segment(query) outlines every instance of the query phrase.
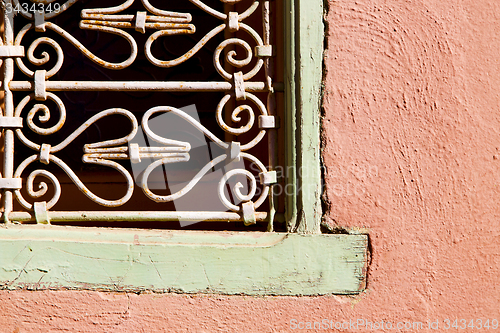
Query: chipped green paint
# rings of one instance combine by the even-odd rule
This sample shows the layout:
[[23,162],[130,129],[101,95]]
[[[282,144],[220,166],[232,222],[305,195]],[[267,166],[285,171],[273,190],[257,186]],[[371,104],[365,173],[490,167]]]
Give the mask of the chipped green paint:
[[366,235],[309,235],[266,233],[256,233],[173,231],[122,230],[44,226],[10,226],[0,231],[0,282],[5,290],[21,288],[35,290],[64,288],[117,291],[139,291],[144,290],[195,293],[203,292],[227,294],[276,295],[355,294],[364,288],[367,239]]

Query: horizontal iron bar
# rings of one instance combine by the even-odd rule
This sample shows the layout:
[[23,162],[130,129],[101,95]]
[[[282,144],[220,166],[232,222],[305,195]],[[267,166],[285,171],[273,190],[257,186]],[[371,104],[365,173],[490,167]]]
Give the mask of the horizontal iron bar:
[[[70,211],[48,211],[48,215],[51,222],[89,221],[114,221],[118,222],[147,221],[198,221],[221,222],[231,222],[244,221],[241,214],[229,212],[177,212],[155,211],[92,211],[88,212]],[[35,215],[29,212],[11,212],[9,215],[9,220],[23,222],[36,222]],[[268,214],[267,212],[256,212],[256,221],[266,221]],[[276,220],[282,222],[283,218],[283,214],[277,214]]]
[[[187,91],[202,92],[227,92],[235,90],[233,84],[229,82],[184,82],[180,81],[176,82],[164,81],[45,81],[45,89],[48,91],[137,91],[158,91],[181,92]],[[12,91],[33,91],[35,87],[34,81],[11,81],[9,86]],[[267,92],[265,82],[244,82],[245,90],[249,92]],[[278,91],[283,91],[283,83],[275,83],[274,88]]]

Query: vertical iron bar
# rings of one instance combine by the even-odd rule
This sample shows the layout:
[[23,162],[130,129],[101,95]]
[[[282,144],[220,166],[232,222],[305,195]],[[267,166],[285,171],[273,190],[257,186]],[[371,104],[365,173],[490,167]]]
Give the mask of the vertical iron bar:
[[[274,59],[273,56],[266,58],[264,63],[266,84],[268,91],[267,104],[268,114],[271,116],[276,116],[276,99],[273,87],[272,88],[274,69]],[[271,4],[269,0],[263,2],[263,39],[264,45],[274,45],[274,38],[273,38],[275,31],[272,26]],[[268,145],[269,165],[270,171],[276,170],[277,160],[277,149],[278,141],[276,129],[268,129]],[[270,232],[274,231],[274,217],[276,213],[276,198],[274,194],[274,185],[271,185],[269,195],[269,212],[268,231]]]
[[[224,3],[224,12],[228,17],[226,24],[226,28],[224,31],[224,41],[235,37],[235,33],[231,32],[228,27],[229,18],[229,14],[231,11],[235,11],[235,4],[231,3]],[[231,115],[233,111],[236,107],[236,100],[230,99],[226,104],[224,108],[224,120],[226,124],[230,124],[232,120]],[[224,69],[230,74],[234,75],[236,69],[224,60]],[[235,140],[234,135],[227,132],[225,132],[225,136],[224,140],[227,142],[231,142]],[[224,51],[224,59],[227,59],[227,56],[230,51],[234,51],[234,46],[228,45]],[[228,184],[228,190],[230,194],[231,192]]]
[[[13,58],[4,58],[4,75],[3,79],[4,101],[4,105],[5,109],[3,115],[7,117],[13,117],[14,113],[13,95],[9,87],[10,81],[12,81],[14,72],[14,62]],[[14,134],[12,129],[6,129],[4,132],[4,152],[3,177],[8,179],[13,177],[14,169],[14,163],[13,159],[14,155]],[[14,15],[13,11],[8,12],[4,9],[4,45],[9,46],[13,45],[14,40],[13,23]],[[13,209],[13,198],[11,190],[4,190],[4,223],[9,223],[9,215]],[[5,0],[5,9],[8,4],[11,4],[11,0]]]

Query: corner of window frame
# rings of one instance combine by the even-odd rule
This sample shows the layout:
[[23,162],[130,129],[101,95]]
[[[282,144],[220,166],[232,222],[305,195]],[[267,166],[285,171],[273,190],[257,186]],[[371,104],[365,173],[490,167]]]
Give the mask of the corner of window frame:
[[287,197],[286,208],[287,233],[228,233],[189,231],[112,230],[91,228],[58,227],[38,225],[30,226],[3,224],[0,228],[0,289],[23,289],[33,290],[60,289],[116,291],[139,291],[264,295],[301,295],[356,294],[364,290],[366,283],[366,266],[368,254],[368,236],[361,234],[321,234],[321,196],[320,115],[324,37],[323,12],[323,0],[284,0],[285,64],[285,120],[286,164],[296,171],[287,175],[286,184],[294,188],[297,195]]

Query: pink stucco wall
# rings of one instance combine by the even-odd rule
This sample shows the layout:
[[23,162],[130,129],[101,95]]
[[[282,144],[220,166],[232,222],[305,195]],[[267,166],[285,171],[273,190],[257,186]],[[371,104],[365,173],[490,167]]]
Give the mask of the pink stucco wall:
[[[361,319],[376,322],[423,322],[439,320],[439,330],[405,330],[409,332],[466,332],[487,331],[469,328],[444,330],[444,319],[465,319],[500,320],[500,89],[500,0],[330,0],[324,126],[324,160],[326,164],[330,222],[343,226],[368,228],[371,236],[372,257],[366,292],[356,297],[234,297],[143,294],[144,295],[65,291],[53,292],[0,292],[0,332],[292,332],[290,321],[305,322],[327,319],[338,322]],[[351,332],[367,332],[365,328],[345,330]]]

